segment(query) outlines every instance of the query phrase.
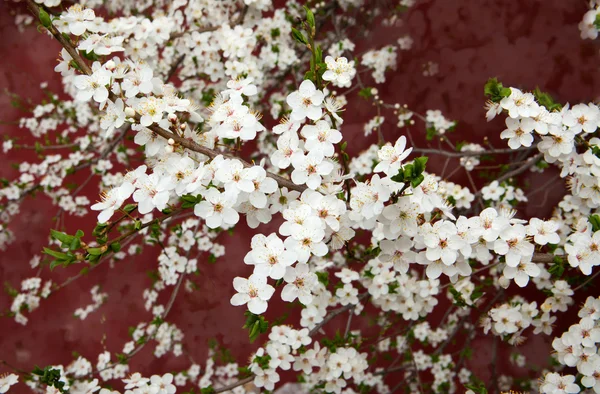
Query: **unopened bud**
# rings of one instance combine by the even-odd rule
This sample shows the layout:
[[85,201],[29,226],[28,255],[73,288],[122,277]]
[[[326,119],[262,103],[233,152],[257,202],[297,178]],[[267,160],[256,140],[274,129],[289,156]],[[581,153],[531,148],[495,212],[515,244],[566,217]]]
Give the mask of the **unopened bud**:
[[177,116],[173,113],[172,113],[168,115],[168,119],[171,123],[175,123],[177,120]]
[[170,145],[174,145],[175,143],[174,139],[173,138],[169,138],[168,140],[168,144]]
[[110,71],[113,71],[116,67],[116,63],[112,60],[110,60],[105,63],[105,68]]
[[180,126],[180,128],[183,132],[187,127],[187,124],[186,123],[182,123]]
[[134,117],[135,115],[135,111],[134,109],[130,107],[126,107],[124,111],[126,116],[129,117]]

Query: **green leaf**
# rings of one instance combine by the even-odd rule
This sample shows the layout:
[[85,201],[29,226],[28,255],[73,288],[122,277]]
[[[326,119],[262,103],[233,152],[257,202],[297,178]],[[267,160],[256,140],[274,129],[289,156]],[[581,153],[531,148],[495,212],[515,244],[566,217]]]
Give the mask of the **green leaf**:
[[45,367],[42,371],[41,367],[35,366],[32,372],[32,374],[40,376],[39,381],[51,387],[55,387],[57,389],[62,393],[68,391],[64,389],[65,382],[60,381],[61,375],[61,370],[55,369],[50,366]]
[[306,18],[307,22],[311,28],[314,28],[315,26],[315,18],[313,13],[307,6],[303,6],[306,12]]
[[428,127],[426,130],[426,139],[429,141],[433,140],[434,136],[437,134],[437,130],[433,127]]
[[117,360],[119,363],[120,364],[126,365],[127,363],[128,358],[127,355],[121,353],[117,353],[116,356]]
[[533,93],[535,97],[539,104],[545,107],[550,112],[555,111],[559,111],[563,108],[561,104],[555,102],[553,98],[547,93],[543,92],[537,86]]
[[45,247],[43,249],[43,253],[47,254],[60,260],[68,260],[69,258],[69,256],[65,253],[56,251],[52,249]]
[[69,250],[73,251],[77,250],[81,248],[81,242],[79,238],[74,238],[72,242],[71,242],[69,246]]
[[477,385],[473,384],[465,384],[464,387],[473,391],[474,393],[479,394],[487,394],[488,392],[483,383],[481,383]]
[[51,236],[52,238],[57,240],[67,245],[71,243],[75,237],[68,235],[65,233],[60,232],[53,229],[50,230]]
[[315,58],[316,62],[320,67],[320,69],[323,69],[323,73],[325,71],[327,67],[326,63],[323,63],[322,50],[320,46],[317,46],[315,50]]
[[553,264],[548,268],[548,272],[550,273],[552,277],[556,279],[561,278],[565,270],[564,264],[562,260],[562,259],[559,258],[554,260]]
[[292,37],[298,42],[306,45],[308,42],[306,38],[304,37],[303,33],[298,30],[294,28],[292,28]]
[[427,156],[422,156],[414,159],[414,171],[415,175],[420,175],[424,172],[428,158]]
[[490,78],[487,82],[484,87],[484,93],[491,101],[495,102],[499,102],[502,98],[510,96],[511,92],[510,88],[506,88],[495,78]]
[[461,293],[452,286],[449,287],[449,292],[450,292],[454,300],[454,304],[457,306],[462,307],[467,307],[468,305],[464,299]]
[[254,342],[260,334],[268,332],[269,324],[263,317],[264,316],[256,315],[246,310],[245,314],[247,317],[246,321],[243,327],[245,329],[249,329],[249,338],[251,342]]
[[128,214],[135,210],[137,208],[137,204],[128,204],[122,209]]
[[596,18],[594,22],[594,27],[595,25],[596,29],[599,29],[600,31],[600,14],[595,16],[597,17]]
[[600,229],[600,216],[595,214],[594,215],[590,215],[588,218],[588,221],[592,224],[592,228],[593,232],[599,231]]
[[39,18],[42,25],[48,29],[50,29],[52,25],[52,23],[49,15],[44,9],[40,7],[39,10]]
[[110,246],[111,250],[115,253],[119,252],[121,248],[121,244],[118,242],[114,242],[110,244]]
[[316,274],[318,278],[319,283],[320,281],[326,288],[329,284],[329,276],[328,272],[324,271],[317,271]]
[[369,99],[372,97],[372,91],[371,93],[372,88],[368,87],[364,87],[366,88],[363,88],[359,91],[358,96],[368,100]]
[[421,174],[411,179],[411,183],[410,181],[412,187],[415,188],[420,185],[423,181],[424,179],[424,175]]
[[105,248],[99,247],[95,247],[91,248],[88,248],[87,251],[90,255],[95,256],[99,256],[103,254],[106,250]]

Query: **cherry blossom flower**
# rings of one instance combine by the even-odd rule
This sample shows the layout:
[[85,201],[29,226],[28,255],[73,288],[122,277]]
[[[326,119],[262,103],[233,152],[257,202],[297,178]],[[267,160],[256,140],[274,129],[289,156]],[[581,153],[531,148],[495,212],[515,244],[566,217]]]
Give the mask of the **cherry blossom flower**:
[[222,194],[216,188],[208,188],[203,194],[204,200],[194,206],[194,214],[206,220],[206,225],[210,228],[216,228],[222,226],[223,224],[228,225],[236,224],[239,220],[239,215],[233,207],[236,201],[236,195],[230,191],[226,191]]
[[296,252],[286,249],[282,240],[273,232],[265,239],[263,244],[254,245],[254,240],[257,236],[253,237],[253,247],[244,260],[246,264],[251,264],[255,266],[254,270],[254,274],[265,277],[270,277],[275,280],[282,279],[286,271],[286,267],[291,266],[297,259]]
[[100,62],[94,62],[91,75],[77,75],[74,79],[73,83],[78,90],[76,98],[82,101],[88,101],[93,97],[94,101],[101,103],[105,102],[108,98],[109,94],[106,86],[110,83],[111,73],[107,70],[100,66]]
[[530,262],[526,262],[520,261],[516,266],[512,266],[506,265],[503,271],[503,275],[508,279],[514,279],[515,283],[520,287],[524,287],[528,284],[530,277],[534,278],[540,276],[540,268],[535,264]]
[[314,190],[318,188],[321,184],[323,176],[330,174],[334,167],[332,163],[324,159],[322,155],[318,152],[313,151],[305,155],[299,152],[293,155],[291,160],[294,170],[291,175],[293,183],[300,185],[305,184],[310,188]]
[[101,195],[102,201],[91,206],[90,209],[101,211],[98,216],[98,223],[104,223],[110,219],[116,210],[120,208],[125,200],[129,198],[134,191],[134,187],[129,183],[124,183],[122,186],[113,188]]
[[268,305],[267,301],[271,298],[275,290],[272,286],[268,285],[266,277],[254,274],[247,279],[240,277],[234,278],[233,285],[237,293],[232,297],[230,301],[233,306],[239,306],[247,304],[250,312],[258,315],[264,313],[267,309]]
[[105,115],[103,116],[100,124],[101,128],[106,130],[105,138],[109,138],[113,133],[115,128],[121,127],[124,123],[125,119],[124,104],[122,99],[118,98],[113,105],[111,102],[107,107]]
[[508,139],[508,144],[510,148],[517,149],[522,146],[526,147],[530,147],[534,139],[532,134],[535,124],[532,118],[525,118],[519,119],[508,117],[506,120],[507,129],[500,134],[501,139]]
[[252,205],[257,208],[263,208],[267,206],[267,196],[275,192],[278,188],[277,182],[273,178],[267,177],[266,171],[261,166],[254,166],[244,170],[244,177],[239,183],[239,189],[249,194],[248,199]]
[[327,69],[323,75],[323,80],[332,82],[334,86],[345,87],[349,87],[352,79],[356,73],[354,66],[354,61],[349,61],[344,57],[339,57],[335,59],[331,56],[326,56],[325,61]]
[[95,16],[94,10],[88,8],[84,8],[80,4],[75,4],[67,9],[66,13],[61,14],[60,19],[66,23],[71,34],[78,36],[82,35],[93,26],[92,21],[94,20]]
[[6,374],[8,375],[1,376],[0,379],[0,393],[5,393],[9,391],[10,387],[18,382],[18,375],[14,374]]
[[318,120],[322,115],[321,105],[324,99],[324,95],[322,91],[316,89],[312,81],[308,80],[304,80],[301,84],[298,91],[293,92],[287,97],[286,101],[291,108],[292,108],[291,119],[296,122],[302,121],[307,117],[312,120]]
[[170,195],[169,191],[164,188],[161,181],[161,178],[158,174],[154,173],[153,174],[141,176],[138,180],[139,185],[137,190],[133,194],[134,201],[138,203],[138,210],[142,215],[150,212],[155,208],[162,211],[166,208]]
[[306,138],[305,148],[311,152],[315,150],[325,156],[330,157],[334,155],[334,145],[341,141],[342,135],[339,131],[331,128],[327,122],[323,120],[319,120],[315,125],[305,125],[300,133]]
[[167,373],[162,376],[156,375],[151,376],[150,381],[150,390],[157,394],[174,394],[176,391],[176,387],[172,384],[173,380],[173,374]]
[[389,176],[393,176],[397,174],[402,165],[402,161],[408,157],[412,151],[412,148],[406,149],[406,136],[401,136],[392,147],[391,143],[382,146],[378,153],[379,162],[372,171],[375,172],[383,172]]
[[314,273],[310,272],[308,265],[299,263],[294,267],[287,267],[284,279],[287,284],[282,290],[281,297],[284,301],[291,302],[298,298],[301,303],[305,305],[311,304],[313,297],[311,292],[317,282],[317,277]]

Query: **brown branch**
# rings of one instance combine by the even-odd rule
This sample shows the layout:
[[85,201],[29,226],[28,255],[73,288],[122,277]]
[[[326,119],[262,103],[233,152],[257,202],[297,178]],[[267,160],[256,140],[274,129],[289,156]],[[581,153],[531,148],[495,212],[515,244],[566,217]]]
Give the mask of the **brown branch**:
[[[499,183],[521,174],[527,170],[535,165],[539,160],[543,158],[543,153],[540,152],[535,155],[530,157],[523,165],[511,171],[506,173],[495,180]],[[475,197],[482,195],[482,190],[480,190],[475,193]]]
[[542,263],[549,264],[553,262],[555,258],[555,257],[562,258],[566,258],[566,255],[555,255],[551,253],[534,253],[534,254],[531,261],[535,263]]
[[454,158],[468,157],[472,157],[495,154],[505,154],[514,153],[533,150],[536,147],[521,147],[523,148],[513,149],[508,148],[504,149],[492,149],[484,151],[478,152],[474,151],[456,152],[447,151],[439,149],[417,148],[413,148],[413,152],[416,153],[434,154]]
[[[351,309],[353,309],[357,306],[354,304],[349,304],[345,306],[337,309],[331,312],[330,314],[326,316],[323,321],[313,328],[309,333],[310,336],[312,336],[318,332],[321,328],[331,320],[337,316]],[[369,293],[364,293],[358,296],[359,301],[369,296]]]
[[215,389],[214,388],[214,393],[220,393],[231,390],[237,387],[245,384],[250,382],[254,379],[254,375],[247,377],[231,384]]

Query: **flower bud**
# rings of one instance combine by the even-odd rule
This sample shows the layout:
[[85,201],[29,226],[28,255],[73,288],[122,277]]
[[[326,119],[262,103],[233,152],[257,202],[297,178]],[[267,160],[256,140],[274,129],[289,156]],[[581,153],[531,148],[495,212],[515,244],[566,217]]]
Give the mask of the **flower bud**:
[[168,115],[168,120],[172,123],[176,123],[177,121],[177,116],[173,113],[172,113]]
[[113,60],[109,60],[104,64],[106,69],[110,71],[113,71],[116,67],[116,65],[114,61]]
[[184,131],[187,127],[187,124],[186,123],[182,123],[180,126],[180,130]]
[[124,110],[126,116],[130,118],[135,116],[135,111],[134,109],[130,107],[126,107]]
[[175,142],[173,138],[169,138],[168,140],[168,144],[170,145],[174,145]]

